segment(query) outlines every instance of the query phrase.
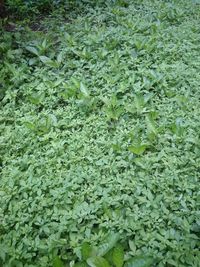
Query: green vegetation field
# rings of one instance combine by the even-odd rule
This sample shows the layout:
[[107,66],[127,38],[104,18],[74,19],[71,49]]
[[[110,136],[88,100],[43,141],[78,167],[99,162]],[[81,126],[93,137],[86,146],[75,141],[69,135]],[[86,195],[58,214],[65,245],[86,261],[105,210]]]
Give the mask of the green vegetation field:
[[59,267],[63,266],[118,267],[165,267],[200,267],[200,190],[200,41],[200,3],[191,0],[169,1],[147,0],[121,1],[104,1],[98,4],[87,1],[56,9],[48,16],[29,28],[25,21],[17,24],[12,31],[2,31],[0,37],[0,168],[0,267]]

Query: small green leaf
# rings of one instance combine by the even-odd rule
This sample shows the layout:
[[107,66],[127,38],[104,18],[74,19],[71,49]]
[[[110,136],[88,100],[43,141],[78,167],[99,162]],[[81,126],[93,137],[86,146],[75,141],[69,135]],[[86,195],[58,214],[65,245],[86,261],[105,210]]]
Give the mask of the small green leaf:
[[113,251],[113,262],[116,267],[122,267],[124,262],[124,254],[123,247],[120,245],[119,245],[115,247]]
[[131,259],[126,263],[125,267],[151,267],[153,263],[153,259],[152,257],[144,256],[137,256]]
[[98,256],[90,258],[87,260],[88,265],[91,267],[110,267],[110,265],[107,260],[102,257]]

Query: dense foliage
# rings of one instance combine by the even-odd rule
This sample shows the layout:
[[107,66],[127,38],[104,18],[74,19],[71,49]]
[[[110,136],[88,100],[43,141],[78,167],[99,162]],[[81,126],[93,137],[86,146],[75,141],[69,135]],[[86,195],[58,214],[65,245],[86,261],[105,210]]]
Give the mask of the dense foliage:
[[57,0],[41,0],[43,1],[37,0],[6,0],[5,2],[5,6],[9,12],[19,17],[20,16],[25,16],[28,14],[32,14],[30,15],[37,14],[41,14],[41,13],[50,11],[57,7],[61,4],[61,1]]
[[106,267],[110,266],[123,267],[124,261],[127,267],[174,266],[189,266],[198,267],[200,263],[200,211],[199,181],[200,163],[200,96],[199,92],[200,84],[200,6],[196,0],[165,1],[131,0],[129,1],[103,1],[96,5],[86,1],[75,8],[70,10],[63,5],[41,23],[40,31],[33,31],[22,22],[17,24],[12,32],[1,31],[0,40],[0,97],[1,101],[0,112],[0,164],[1,168],[0,189],[0,266],[19,267],[75,266]]

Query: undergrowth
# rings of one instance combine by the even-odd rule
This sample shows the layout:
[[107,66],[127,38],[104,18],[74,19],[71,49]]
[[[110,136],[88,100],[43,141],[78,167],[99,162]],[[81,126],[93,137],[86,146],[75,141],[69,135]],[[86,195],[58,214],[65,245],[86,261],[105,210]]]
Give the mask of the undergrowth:
[[197,1],[127,1],[102,1],[98,3],[84,1],[71,10],[63,6],[57,9],[41,23],[42,31],[33,31],[22,22],[15,23],[15,30],[11,32],[2,31],[0,38],[0,97],[1,101],[0,114],[0,164],[1,168],[0,189],[0,266],[15,267],[80,266],[101,267],[188,266],[198,267],[200,263],[199,245],[200,231],[199,195],[200,145],[199,129],[200,125],[200,33],[199,29],[200,15],[200,7]]

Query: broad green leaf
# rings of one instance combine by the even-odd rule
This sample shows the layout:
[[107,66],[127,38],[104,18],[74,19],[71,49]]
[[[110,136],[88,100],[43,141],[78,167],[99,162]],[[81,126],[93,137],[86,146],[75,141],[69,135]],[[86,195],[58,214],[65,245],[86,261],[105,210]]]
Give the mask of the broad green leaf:
[[146,149],[148,146],[147,144],[134,144],[136,145],[132,145],[128,147],[128,150],[133,153],[137,155],[139,155],[143,154]]
[[34,57],[36,58],[31,58],[28,62],[30,66],[34,65],[38,60],[38,58]]
[[86,97],[89,97],[89,92],[85,85],[81,82],[80,85],[80,90],[82,94]]
[[43,99],[44,99],[45,95],[44,93],[39,93],[41,94],[33,94],[29,96],[28,97],[29,101],[33,104],[36,105],[40,104]]
[[39,56],[39,52],[35,47],[29,46],[24,47],[27,48],[25,49],[35,55]]
[[81,255],[83,260],[87,260],[90,256],[91,258],[92,252],[92,248],[90,244],[86,242],[84,242],[81,247]]
[[110,250],[115,246],[119,239],[119,234],[115,233],[111,234],[109,234],[105,241],[103,241],[105,242],[101,244],[98,248],[97,254],[100,256],[103,256]]
[[125,267],[151,267],[154,261],[152,257],[144,256],[137,256],[131,259],[126,263]]
[[53,267],[64,267],[64,265],[61,259],[57,256],[56,255],[53,259]]
[[42,62],[46,65],[52,67],[57,67],[57,63],[52,60],[48,57],[44,56],[41,56],[39,57]]
[[90,258],[87,260],[88,265],[91,267],[111,267],[107,260],[105,258],[98,256]]
[[122,246],[120,245],[116,246],[113,250],[113,262],[115,267],[122,267],[124,262],[124,251]]
[[[109,263],[110,264],[112,265],[113,263],[113,249],[109,250],[104,256],[104,257]],[[108,213],[106,210],[107,209],[104,209],[106,214],[111,218],[112,218],[112,213],[110,217]]]

